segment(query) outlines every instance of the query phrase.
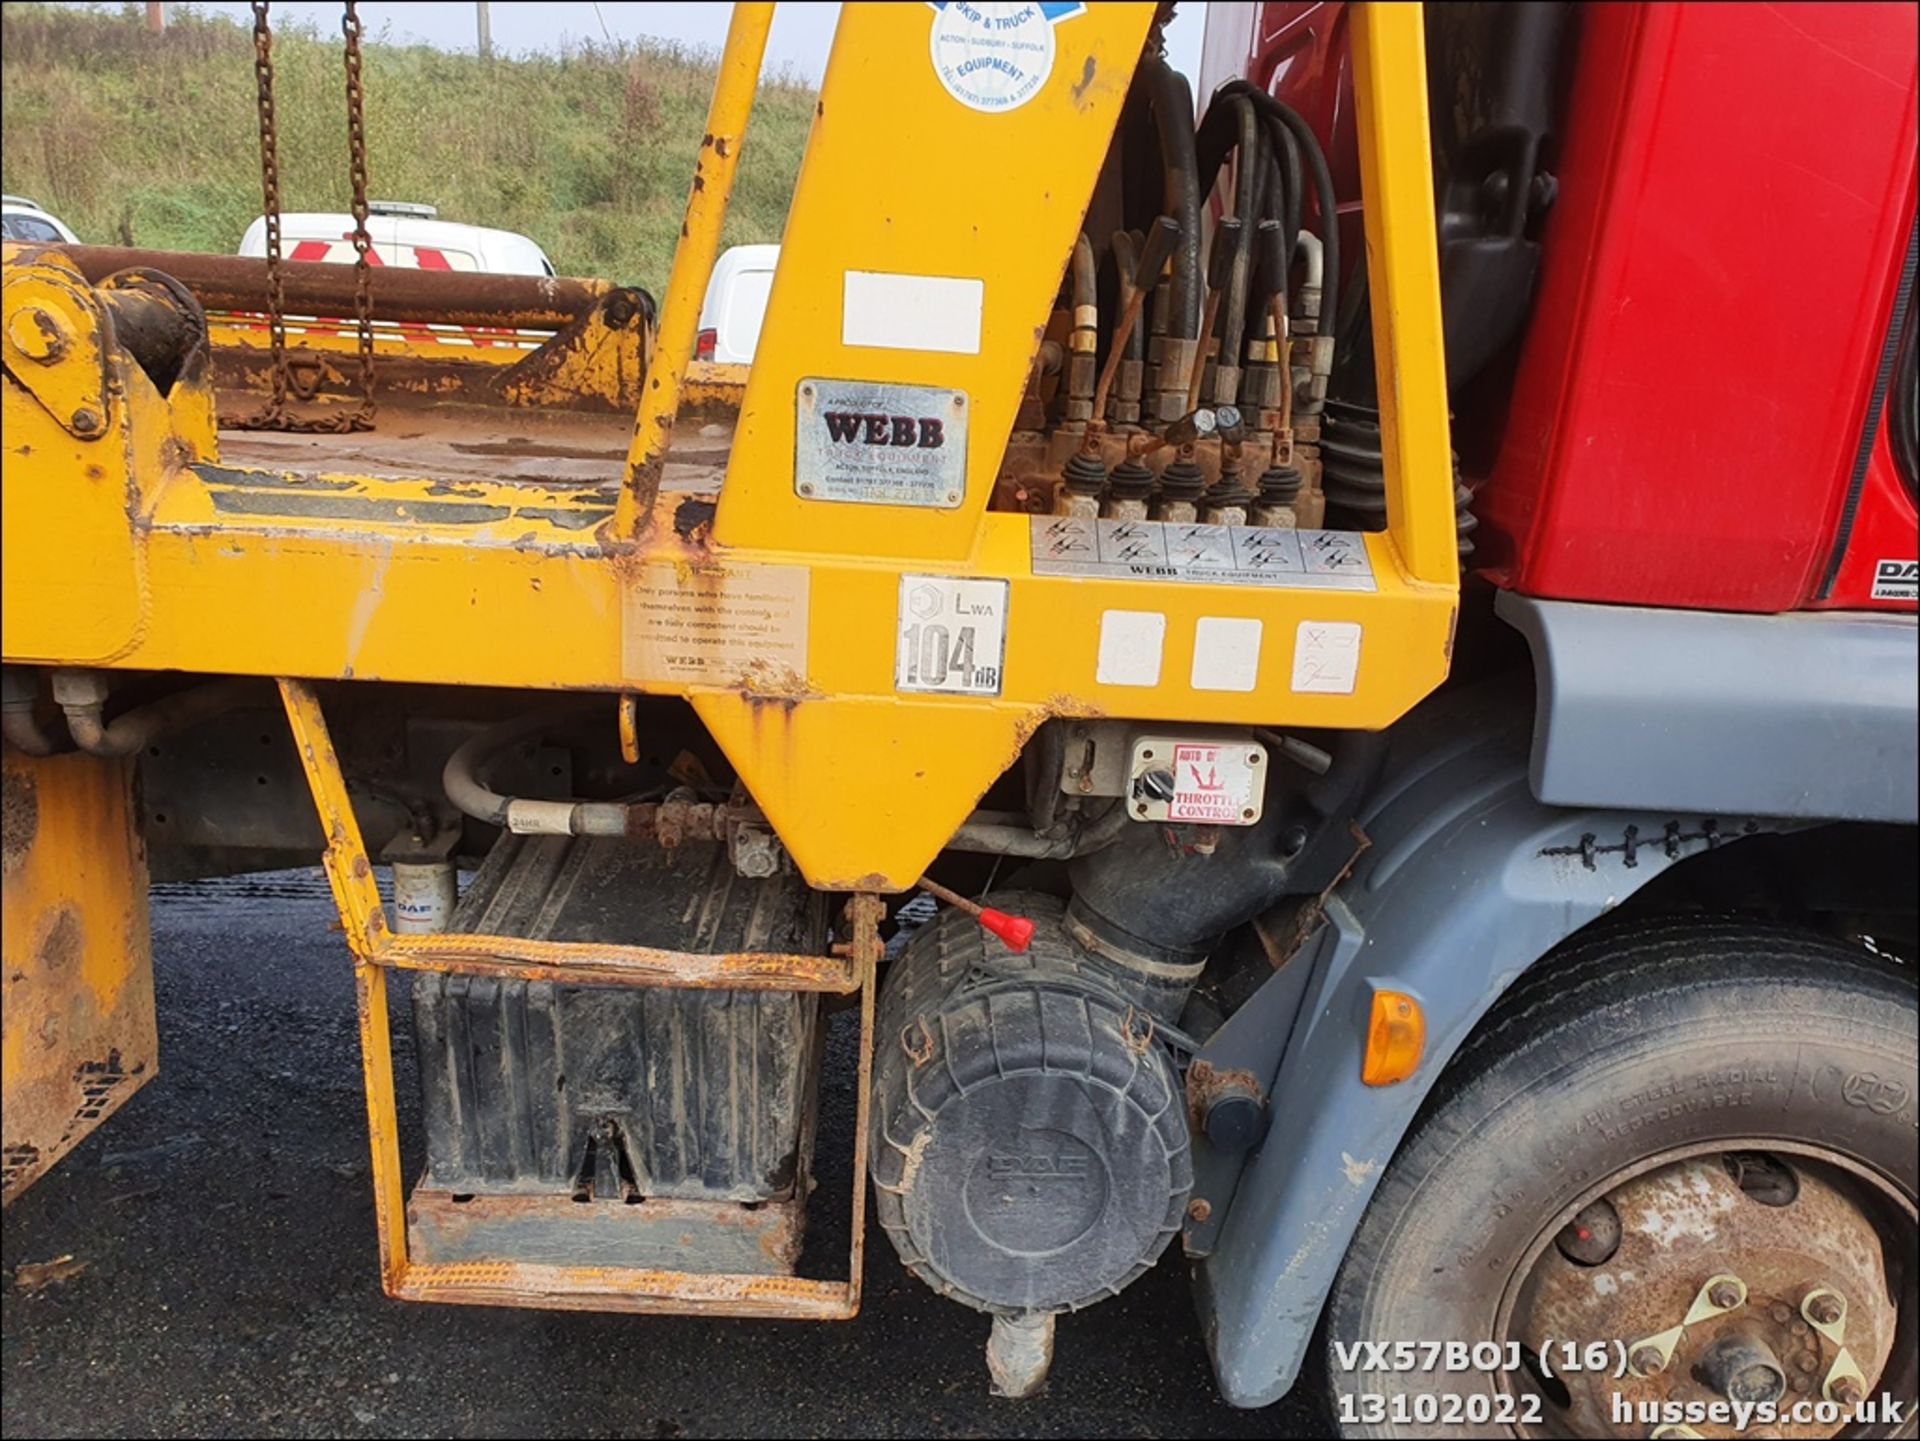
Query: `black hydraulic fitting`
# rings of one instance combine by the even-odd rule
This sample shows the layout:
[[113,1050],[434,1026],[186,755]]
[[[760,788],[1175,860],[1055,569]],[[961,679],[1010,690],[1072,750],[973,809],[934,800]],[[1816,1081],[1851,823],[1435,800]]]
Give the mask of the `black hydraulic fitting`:
[[1264,506],[1292,505],[1297,499],[1302,487],[1302,476],[1299,470],[1289,465],[1277,465],[1269,467],[1260,474],[1257,483],[1259,503]]
[[1098,455],[1079,450],[1066,462],[1062,470],[1062,486],[1056,501],[1055,515],[1094,517],[1099,514],[1099,500],[1108,483],[1107,470]]
[[1184,451],[1163,470],[1160,479],[1160,493],[1163,503],[1176,501],[1197,502],[1206,489],[1205,475],[1189,454]]
[[1062,469],[1062,477],[1064,485],[1076,495],[1098,497],[1107,486],[1108,472],[1099,457],[1077,450]]

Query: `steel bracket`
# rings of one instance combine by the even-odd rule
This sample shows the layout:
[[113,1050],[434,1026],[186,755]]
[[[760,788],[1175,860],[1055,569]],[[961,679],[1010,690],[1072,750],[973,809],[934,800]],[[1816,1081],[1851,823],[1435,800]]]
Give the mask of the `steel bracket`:
[[[851,1319],[859,1310],[864,1239],[867,1120],[882,902],[872,893],[855,893],[848,907],[853,936],[845,956],[762,954],[707,955],[633,946],[467,934],[396,935],[390,928],[317,695],[305,681],[281,678],[280,691],[327,842],[323,859],[354,963],[383,1285],[388,1294],[407,1300],[565,1309],[828,1320]],[[412,1260],[408,1253],[386,983],[389,969],[468,973],[508,979],[637,986],[858,993],[860,1014],[850,1257],[845,1281],[750,1274],[714,1274],[604,1266],[534,1264],[506,1259],[433,1264]]]

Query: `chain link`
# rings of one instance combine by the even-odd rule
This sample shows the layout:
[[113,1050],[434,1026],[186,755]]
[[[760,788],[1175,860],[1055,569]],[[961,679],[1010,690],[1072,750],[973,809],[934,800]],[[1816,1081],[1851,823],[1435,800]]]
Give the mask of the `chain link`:
[[271,396],[265,409],[237,423],[244,429],[274,429],[284,425],[288,383],[285,326],[285,307],[276,123],[274,102],[269,7],[265,0],[254,0],[252,10],[263,194],[271,361],[270,370]]
[[355,0],[344,0],[344,23],[351,206],[354,223],[352,241],[356,254],[356,283],[355,296],[361,401],[351,424],[352,429],[371,429],[374,414],[373,345],[371,305],[371,242],[368,227],[369,207],[361,41],[363,29]]
[[354,0],[346,0],[344,20],[351,203],[354,226],[351,238],[356,253],[355,302],[360,402],[355,412],[311,417],[292,417],[285,411],[291,380],[285,328],[285,283],[282,265],[282,233],[269,0],[253,0],[255,64],[260,132],[270,340],[270,397],[267,405],[254,415],[224,422],[235,428],[321,433],[372,429],[374,415],[370,240],[361,42],[363,28]]

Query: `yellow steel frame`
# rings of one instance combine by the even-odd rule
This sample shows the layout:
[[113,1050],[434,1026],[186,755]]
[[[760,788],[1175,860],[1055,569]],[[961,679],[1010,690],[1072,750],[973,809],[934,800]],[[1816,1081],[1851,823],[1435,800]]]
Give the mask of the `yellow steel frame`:
[[[716,146],[694,195],[630,470],[612,518],[605,499],[507,484],[462,486],[456,499],[432,481],[218,471],[205,392],[183,382],[163,399],[116,347],[95,295],[46,261],[7,270],[2,651],[13,662],[683,695],[695,708],[811,883],[825,888],[887,892],[910,887],[1038,724],[1060,715],[1378,729],[1394,721],[1446,676],[1457,596],[1421,20],[1416,6],[1361,6],[1354,53],[1387,475],[1388,530],[1366,537],[1376,592],[1276,589],[1034,574],[1026,517],[985,509],[1022,382],[1153,12],[1151,4],[1107,4],[1060,23],[1054,76],[1025,107],[986,117],[942,93],[926,63],[928,6],[851,6],[843,13],[717,520],[711,529],[674,494],[649,500],[650,458],[669,433],[708,257],[717,243],[726,173]],[[793,380],[806,373],[950,387],[974,398],[964,504],[940,511],[802,500],[793,488]],[[899,693],[893,669],[902,576],[1001,577],[1009,583],[1003,689],[992,697]],[[987,296],[978,354],[934,354],[844,345],[835,306],[847,268],[985,278]],[[645,637],[664,606],[729,631],[772,605],[786,607],[772,659],[724,646],[687,674]],[[1167,645],[1159,685],[1135,689],[1098,680],[1098,637],[1109,610],[1163,615]],[[1253,690],[1213,691],[1190,683],[1198,623],[1216,617],[1260,622],[1263,636]],[[1351,694],[1292,690],[1293,646],[1303,621],[1360,625],[1365,646]],[[54,362],[17,351],[15,284],[77,318],[74,344]],[[741,6],[713,128],[736,141],[761,7]],[[102,394],[106,426],[82,433],[72,419]]]
[[[517,363],[551,337],[552,331],[502,330],[481,334],[466,332],[464,328],[422,323],[376,321],[372,330],[375,355],[401,355],[418,359],[487,364],[505,368]],[[358,338],[353,319],[314,321],[289,319],[286,324],[288,345],[351,357],[357,353]],[[264,316],[257,320],[232,313],[207,312],[209,340],[214,349],[269,350],[270,336]]]
[[4,1088],[4,1148],[0,1150],[0,1204],[9,1204],[157,1073],[157,1039],[147,899],[147,863],[131,799],[132,761],[74,753],[38,759],[8,748],[4,755],[4,901],[0,905],[0,948],[5,954],[7,978],[0,1016],[0,1082]]
[[[859,894],[850,905],[853,933],[846,958],[782,955],[696,956],[641,947],[468,934],[396,935],[389,927],[318,698],[305,682],[281,679],[282,698],[327,841],[324,862],[354,961],[381,1269],[385,1291],[403,1299],[457,1303],[816,1319],[850,1319],[859,1309],[864,1232],[865,1166],[876,965],[882,948],[877,926],[883,910],[875,896]],[[539,1265],[508,1260],[426,1264],[409,1258],[385,976],[395,968],[485,974],[508,979],[677,987],[859,993],[861,1024],[857,1078],[851,1254],[845,1282],[746,1274],[705,1274],[611,1267]]]

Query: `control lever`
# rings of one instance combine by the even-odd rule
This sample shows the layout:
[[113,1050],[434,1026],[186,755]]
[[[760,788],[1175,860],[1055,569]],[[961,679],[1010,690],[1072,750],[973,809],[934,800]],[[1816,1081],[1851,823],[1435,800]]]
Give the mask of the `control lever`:
[[1017,953],[1026,951],[1035,930],[1035,923],[1027,918],[1008,914],[990,907],[984,907],[922,875],[917,885],[938,900],[962,910],[973,917],[981,927],[999,939],[1011,950]]
[[1147,295],[1169,259],[1180,236],[1180,225],[1170,217],[1160,216],[1147,230],[1132,277],[1131,289],[1127,296],[1122,313],[1109,342],[1109,353],[1100,374],[1093,400],[1093,415],[1085,432],[1090,442],[1104,429],[1108,395],[1131,334],[1137,323]]
[[1187,408],[1190,413],[1197,407],[1209,351],[1212,346],[1221,298],[1229,286],[1241,223],[1236,217],[1224,217],[1216,223],[1207,274],[1208,291],[1204,309],[1202,329],[1189,378]]

